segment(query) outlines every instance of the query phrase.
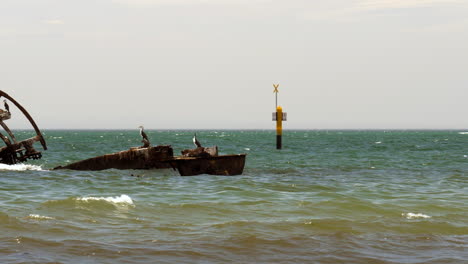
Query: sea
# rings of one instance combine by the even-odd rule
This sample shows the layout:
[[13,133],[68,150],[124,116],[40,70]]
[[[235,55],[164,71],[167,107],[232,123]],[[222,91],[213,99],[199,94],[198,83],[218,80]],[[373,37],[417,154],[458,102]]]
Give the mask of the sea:
[[[15,165],[0,165],[0,263],[324,263],[425,263],[468,263],[468,131],[365,131],[285,130],[283,134],[283,148],[277,151],[275,130],[147,130],[152,145],[171,145],[177,155],[183,149],[193,148],[192,138],[195,132],[203,146],[218,145],[220,154],[247,153],[244,173],[238,176],[219,176],[205,175],[182,177],[173,169],[155,170],[53,171],[54,167],[96,156],[129,149],[142,144],[138,130],[43,130],[48,147],[41,160]],[[31,130],[16,131],[17,138],[23,139],[35,135]]]

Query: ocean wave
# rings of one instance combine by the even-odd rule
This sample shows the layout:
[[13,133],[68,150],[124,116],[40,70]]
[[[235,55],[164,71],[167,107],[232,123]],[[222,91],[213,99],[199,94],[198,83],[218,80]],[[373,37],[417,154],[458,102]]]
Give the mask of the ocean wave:
[[26,217],[24,218],[28,219],[41,220],[53,220],[56,218],[46,216],[42,216],[37,214],[30,214]]
[[29,170],[34,171],[41,171],[43,170],[40,165],[22,164],[13,164],[15,165],[0,164],[0,171],[25,171]]
[[464,135],[468,135],[468,132],[459,132],[458,134]]
[[403,216],[408,219],[415,219],[420,218],[427,219],[431,218],[431,216],[420,213],[402,213],[402,217]]
[[128,195],[122,194],[121,196],[111,197],[95,197],[91,196],[87,197],[70,197],[66,199],[62,200],[50,200],[46,201],[43,205],[49,208],[61,208],[65,210],[72,210],[77,209],[95,211],[99,211],[101,212],[110,210],[112,211],[116,209],[118,210],[125,209],[125,210],[131,207],[135,207],[132,199]]
[[128,195],[122,194],[121,196],[111,197],[80,197],[75,199],[78,201],[82,201],[86,202],[93,201],[103,201],[114,204],[119,205],[130,205],[134,206],[133,200]]

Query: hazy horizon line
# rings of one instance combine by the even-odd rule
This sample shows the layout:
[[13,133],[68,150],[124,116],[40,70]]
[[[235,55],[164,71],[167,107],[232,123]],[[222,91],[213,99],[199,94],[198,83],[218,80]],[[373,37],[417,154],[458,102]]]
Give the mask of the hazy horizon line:
[[[283,131],[461,131],[468,130],[468,128],[289,128],[285,129],[284,127]],[[260,128],[203,128],[199,129],[193,128],[164,128],[160,129],[152,128],[144,128],[148,131],[153,131],[157,130],[164,131],[182,130],[189,131],[212,131],[216,130],[225,131],[276,131],[275,127],[270,129]],[[42,128],[41,131],[49,131],[53,130],[60,131],[125,131],[138,130],[138,128],[111,128],[107,129],[103,128]],[[31,128],[14,128],[11,130],[18,130],[35,131]]]

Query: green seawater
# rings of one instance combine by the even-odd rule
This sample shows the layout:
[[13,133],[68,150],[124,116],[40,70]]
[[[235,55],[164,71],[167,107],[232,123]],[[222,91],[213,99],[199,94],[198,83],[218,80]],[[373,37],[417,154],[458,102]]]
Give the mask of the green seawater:
[[[0,263],[468,263],[468,131],[284,131],[282,150],[275,150],[275,131],[196,131],[198,138],[204,146],[218,145],[221,154],[248,153],[243,175],[230,177],[203,175],[183,178],[174,170],[50,171],[56,166],[141,145],[139,133],[136,129],[120,131],[55,130],[44,131],[49,150],[44,151],[42,160],[12,166],[0,165]],[[175,153],[193,147],[192,138],[194,131],[146,131],[153,145],[172,145]],[[32,136],[32,131],[20,131],[15,134],[21,139]]]

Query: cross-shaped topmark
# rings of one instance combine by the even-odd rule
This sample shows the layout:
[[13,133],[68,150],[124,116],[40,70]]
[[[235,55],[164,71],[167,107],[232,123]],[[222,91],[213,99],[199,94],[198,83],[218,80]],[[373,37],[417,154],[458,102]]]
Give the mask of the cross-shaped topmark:
[[272,92],[277,93],[280,92],[278,90],[279,84],[273,84],[274,87],[274,91]]

